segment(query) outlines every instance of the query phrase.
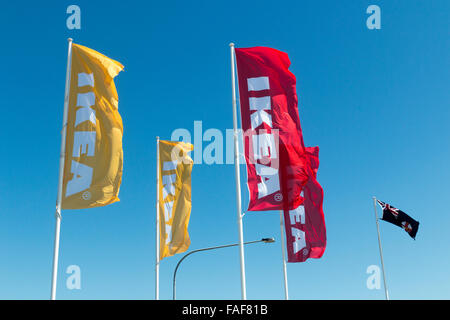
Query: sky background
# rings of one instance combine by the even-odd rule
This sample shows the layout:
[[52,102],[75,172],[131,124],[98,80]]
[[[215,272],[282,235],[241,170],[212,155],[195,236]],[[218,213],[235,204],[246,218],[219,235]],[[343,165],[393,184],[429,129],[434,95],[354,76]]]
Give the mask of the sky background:
[[[124,170],[119,202],[102,208],[63,211],[57,294],[58,299],[154,299],[156,159],[155,136],[169,140],[174,129],[185,128],[193,133],[194,121],[202,121],[203,129],[216,128],[225,133],[232,125],[229,43],[234,42],[237,47],[268,46],[288,53],[292,63],[290,70],[296,75],[300,118],[306,146],[320,146],[320,166],[317,177],[324,190],[324,209],[327,231],[327,247],[322,259],[287,265],[290,299],[384,299],[384,290],[369,290],[366,285],[368,266],[380,264],[372,196],[389,203],[421,222],[415,242],[400,228],[382,221],[380,225],[388,287],[392,299],[450,299],[449,168],[450,72],[449,1],[359,1],[340,1],[135,1],[41,1],[27,4],[11,1],[3,3],[0,15],[2,76],[0,80],[1,129],[0,169],[0,299],[48,299],[50,295],[60,143],[68,37],[121,62],[126,68],[115,79],[124,126]],[[194,165],[192,176],[192,208],[189,230],[192,249],[237,242],[234,165]],[[245,247],[247,299],[284,299],[279,212],[250,212],[244,216],[244,240],[249,241],[272,236],[278,241],[273,244],[253,244]],[[195,254],[183,261],[177,275],[177,299],[241,299],[238,247]],[[162,260],[160,271],[160,299],[171,299],[173,271],[182,254]],[[66,9],[71,3],[81,7],[81,30],[68,30]],[[381,7],[381,30],[368,30],[366,9],[371,3]],[[67,269],[72,264],[81,268],[81,290],[70,290],[66,287]],[[248,204],[247,188],[242,184],[243,208]],[[245,167],[241,166],[241,180],[245,182]]]

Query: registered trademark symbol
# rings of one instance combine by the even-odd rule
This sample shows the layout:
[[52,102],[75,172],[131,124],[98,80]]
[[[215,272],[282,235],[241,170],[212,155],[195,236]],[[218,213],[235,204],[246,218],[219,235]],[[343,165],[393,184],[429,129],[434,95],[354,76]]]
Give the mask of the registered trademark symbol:
[[91,198],[91,193],[89,191],[85,191],[84,193],[83,191],[82,198],[82,199],[86,200],[90,200]]
[[279,202],[281,202],[283,199],[283,197],[281,193],[277,193],[276,195],[275,193],[274,199]]

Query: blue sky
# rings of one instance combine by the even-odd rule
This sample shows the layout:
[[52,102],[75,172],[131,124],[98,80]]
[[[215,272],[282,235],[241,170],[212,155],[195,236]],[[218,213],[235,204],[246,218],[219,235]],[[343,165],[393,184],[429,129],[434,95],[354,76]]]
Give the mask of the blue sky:
[[[322,259],[288,265],[289,291],[291,299],[384,299],[384,290],[369,290],[366,286],[368,265],[380,265],[372,195],[403,210],[421,223],[416,242],[396,226],[380,222],[388,286],[392,299],[450,299],[448,208],[450,171],[449,132],[448,128],[450,92],[448,1],[340,1],[245,1],[142,2],[104,1],[50,1],[24,5],[14,2],[4,3],[0,12],[2,76],[0,80],[2,123],[1,129],[0,180],[0,299],[49,299],[50,293],[60,138],[68,37],[121,62],[126,68],[115,80],[119,96],[119,108],[124,124],[124,171],[119,202],[99,209],[63,211],[57,295],[58,299],[154,299],[155,217],[155,136],[169,140],[174,129],[185,128],[193,132],[194,121],[202,121],[203,129],[216,128],[224,132],[232,126],[229,43],[234,41],[237,47],[270,46],[288,53],[292,62],[291,71],[296,75],[300,117],[306,145],[320,147],[320,164],[318,179],[325,191],[324,206],[328,244]],[[189,229],[192,249],[238,242],[233,165],[201,165],[194,166],[192,176],[192,211]],[[244,217],[244,239],[248,241],[273,236],[278,241],[274,244],[254,244],[245,248],[247,298],[252,299],[284,299],[279,220],[278,212],[253,212]],[[180,267],[177,279],[177,298],[182,299],[240,299],[239,257],[237,247],[192,255]],[[163,260],[161,265],[160,294],[162,299],[172,298],[172,274],[181,254]],[[66,7],[75,3],[81,7],[81,30],[67,30]],[[66,289],[66,268],[77,264],[81,269],[81,290]],[[381,30],[368,30],[366,9],[371,3],[381,7]],[[243,185],[243,208],[247,206],[248,194]],[[241,179],[246,180],[243,166]]]

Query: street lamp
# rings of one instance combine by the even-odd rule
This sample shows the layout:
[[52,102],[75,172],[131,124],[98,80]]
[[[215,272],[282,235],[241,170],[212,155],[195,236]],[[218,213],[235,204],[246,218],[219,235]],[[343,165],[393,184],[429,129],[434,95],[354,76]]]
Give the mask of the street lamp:
[[[205,248],[194,250],[184,255],[177,264],[175,270],[174,269],[173,282],[173,300],[176,300],[176,277],[177,271],[181,262],[188,256],[194,253],[198,252],[211,250],[229,247],[238,246],[239,246],[239,243],[234,243],[236,244],[232,244],[217,246]],[[275,242],[275,238],[264,238],[260,240],[251,241],[242,243],[245,245],[249,244],[262,242],[267,243],[271,243]]]

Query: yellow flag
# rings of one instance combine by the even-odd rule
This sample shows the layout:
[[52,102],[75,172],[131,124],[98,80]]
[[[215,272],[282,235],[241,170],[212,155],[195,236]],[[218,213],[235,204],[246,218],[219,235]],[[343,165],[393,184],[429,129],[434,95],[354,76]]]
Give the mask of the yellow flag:
[[193,162],[188,153],[193,150],[193,145],[181,142],[173,142],[160,140],[159,145],[160,159],[159,168],[159,191],[160,233],[160,259],[179,253],[184,252],[188,249],[190,242],[188,231],[188,227],[191,209],[191,174]]
[[118,195],[122,176],[123,160],[122,140],[123,130],[122,120],[118,111],[118,96],[113,79],[124,68],[121,64],[89,48],[72,43],[72,57],[68,115],[63,183],[62,209],[77,209],[103,206],[119,201]]

